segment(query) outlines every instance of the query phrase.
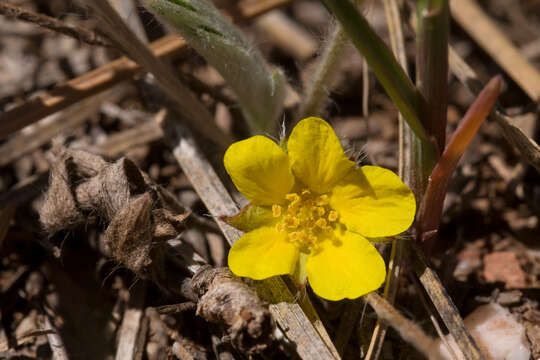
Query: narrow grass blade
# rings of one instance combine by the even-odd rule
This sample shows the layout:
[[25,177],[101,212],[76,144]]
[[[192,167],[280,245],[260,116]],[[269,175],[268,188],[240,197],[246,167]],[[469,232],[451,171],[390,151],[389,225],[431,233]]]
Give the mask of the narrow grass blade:
[[341,0],[322,0],[339,21],[347,34],[360,53],[364,56],[368,64],[415,134],[425,142],[429,142],[425,129],[422,124],[420,111],[421,105],[425,100],[409,79],[386,45],[370,26],[366,20],[354,7],[349,1]]

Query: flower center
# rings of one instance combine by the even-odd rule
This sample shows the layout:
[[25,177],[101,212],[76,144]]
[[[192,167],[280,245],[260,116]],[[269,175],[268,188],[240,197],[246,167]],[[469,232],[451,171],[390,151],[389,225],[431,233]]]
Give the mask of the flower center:
[[313,250],[317,249],[318,245],[322,239],[329,236],[333,231],[338,218],[338,213],[329,207],[329,199],[327,195],[315,195],[306,189],[298,193],[291,193],[286,195],[286,199],[289,203],[286,207],[275,203],[272,207],[273,216],[280,219],[276,226],[277,231],[287,233],[288,240],[296,244],[302,252],[309,253]]

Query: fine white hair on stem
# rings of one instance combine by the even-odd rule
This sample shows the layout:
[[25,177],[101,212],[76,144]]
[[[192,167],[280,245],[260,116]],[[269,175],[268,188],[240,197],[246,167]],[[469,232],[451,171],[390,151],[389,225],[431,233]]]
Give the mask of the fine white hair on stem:
[[338,72],[342,57],[343,51],[348,40],[344,31],[339,23],[333,22],[327,40],[322,42],[326,44],[325,45],[316,68],[313,76],[307,88],[304,100],[300,107],[298,119],[310,115],[318,115],[323,111],[328,101],[328,95],[333,81]]

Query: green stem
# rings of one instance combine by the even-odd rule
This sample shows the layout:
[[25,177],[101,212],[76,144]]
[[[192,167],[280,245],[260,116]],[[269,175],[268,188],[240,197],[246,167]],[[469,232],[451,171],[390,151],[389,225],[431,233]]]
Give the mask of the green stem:
[[407,76],[386,45],[370,26],[366,20],[354,7],[348,0],[322,0],[340,22],[343,28],[357,49],[364,57],[367,63],[416,135],[426,143],[431,144],[421,120],[419,109],[421,103],[426,102]]
[[425,115],[422,119],[428,135],[436,140],[439,155],[444,150],[448,91],[448,48],[449,26],[449,7],[448,0],[418,0],[417,9],[417,86],[426,100],[426,107],[422,110]]
[[347,42],[347,37],[343,29],[340,24],[336,22],[323,52],[318,63],[317,67],[306,93],[305,99],[300,108],[298,120],[310,116],[317,116],[323,111],[328,99],[329,89],[339,69],[340,61],[342,59],[343,51]]

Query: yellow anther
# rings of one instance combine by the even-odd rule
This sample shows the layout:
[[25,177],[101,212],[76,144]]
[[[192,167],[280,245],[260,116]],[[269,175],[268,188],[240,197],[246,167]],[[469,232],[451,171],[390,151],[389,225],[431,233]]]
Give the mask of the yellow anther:
[[279,223],[276,227],[277,231],[287,234],[287,239],[305,252],[317,251],[320,246],[320,242],[329,236],[334,231],[335,223],[338,219],[338,213],[330,208],[330,200],[328,195],[319,195],[313,194],[309,189],[305,189],[296,193],[291,193],[284,195],[289,204],[286,207],[276,204],[272,206],[272,213],[274,217],[279,218]]
[[297,218],[299,217],[294,216],[290,216],[288,215],[285,220],[287,227],[295,229],[296,228],[300,225],[300,219]]
[[285,195],[286,200],[291,201],[301,200],[300,199],[300,198],[298,194],[296,193],[290,193]]
[[335,210],[332,210],[329,212],[328,219],[330,222],[335,222],[338,218],[338,214]]
[[328,195],[325,194],[320,196],[316,199],[316,204],[319,206],[323,206],[329,204],[329,199]]
[[326,227],[327,223],[325,219],[323,218],[319,218],[315,223],[316,226],[322,229],[324,229]]

